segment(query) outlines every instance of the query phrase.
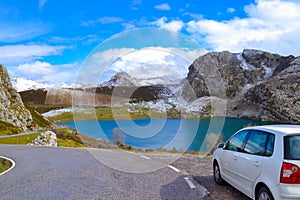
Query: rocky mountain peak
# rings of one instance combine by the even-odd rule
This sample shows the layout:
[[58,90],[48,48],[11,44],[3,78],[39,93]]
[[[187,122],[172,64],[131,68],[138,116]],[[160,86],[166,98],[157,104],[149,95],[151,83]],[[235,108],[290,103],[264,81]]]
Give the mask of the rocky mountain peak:
[[262,51],[260,50],[249,49],[245,49],[242,54],[242,56],[245,60],[248,63],[253,66],[257,68],[267,68],[272,69],[272,73],[273,72],[270,76],[276,75],[288,67],[291,62],[295,59],[295,57],[291,55],[285,57],[280,55]]
[[[258,50],[247,49],[240,53],[231,53],[227,51],[221,52],[212,52],[197,58],[189,68],[189,72],[187,78],[188,84],[183,88],[182,96],[187,100],[191,102],[199,98],[210,98],[210,97],[223,99],[227,101],[228,111],[227,115],[233,117],[244,117],[253,119],[298,123],[300,122],[300,57],[288,56],[283,56]],[[195,92],[196,98],[191,99],[190,91]],[[225,95],[219,95],[224,91]],[[185,89],[190,87],[194,90]]]
[[124,86],[138,86],[138,79],[135,78],[129,75],[128,73],[124,72],[120,72],[116,74],[107,82],[104,82],[101,86],[109,87]]
[[32,122],[32,117],[30,111],[26,109],[19,94],[12,85],[7,71],[1,64],[0,66],[0,121],[3,121],[11,124],[24,130],[26,130],[28,126],[30,126]]

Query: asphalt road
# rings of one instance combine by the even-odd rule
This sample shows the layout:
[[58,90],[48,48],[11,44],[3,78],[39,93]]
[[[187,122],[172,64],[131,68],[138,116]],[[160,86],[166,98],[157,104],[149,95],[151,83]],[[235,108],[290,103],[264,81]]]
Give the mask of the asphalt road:
[[0,145],[0,155],[11,158],[15,161],[16,165],[13,169],[0,177],[0,200],[13,199],[13,200],[22,199],[29,200],[40,199],[102,199],[144,199],[201,199],[205,194],[205,188],[195,182],[186,174],[173,168],[173,167],[154,160],[137,153],[130,153],[113,150],[89,149],[81,149],[50,147],[16,146],[6,145]]

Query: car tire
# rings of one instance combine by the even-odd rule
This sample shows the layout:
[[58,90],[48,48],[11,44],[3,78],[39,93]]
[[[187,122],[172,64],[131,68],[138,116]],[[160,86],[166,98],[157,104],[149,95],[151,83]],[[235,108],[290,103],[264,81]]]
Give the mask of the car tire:
[[213,166],[213,171],[214,179],[215,183],[219,185],[223,185],[224,184],[224,180],[223,180],[221,175],[220,168],[217,162],[215,162]]
[[274,200],[274,199],[270,191],[267,187],[264,186],[260,188],[257,194],[256,200]]

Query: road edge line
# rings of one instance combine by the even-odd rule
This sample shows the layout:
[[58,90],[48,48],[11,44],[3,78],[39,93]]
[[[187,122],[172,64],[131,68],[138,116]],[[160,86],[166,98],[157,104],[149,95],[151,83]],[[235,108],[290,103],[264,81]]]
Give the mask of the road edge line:
[[191,189],[195,189],[196,187],[193,183],[189,177],[184,177],[185,180]]
[[167,166],[176,172],[179,172],[177,173],[182,172],[180,170],[171,165],[169,165]]
[[146,159],[150,160],[150,158],[146,156],[140,155],[140,157]]
[[10,168],[5,171],[1,173],[0,172],[0,176],[3,175],[11,170],[15,167],[15,161],[10,158],[4,157],[5,156],[0,156],[0,158],[10,161],[12,165]]

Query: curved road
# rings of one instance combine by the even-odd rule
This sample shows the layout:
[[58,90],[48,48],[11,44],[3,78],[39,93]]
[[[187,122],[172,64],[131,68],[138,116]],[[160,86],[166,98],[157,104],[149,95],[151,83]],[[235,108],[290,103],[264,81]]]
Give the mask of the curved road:
[[[30,200],[39,199],[111,199],[169,199],[201,199],[205,194],[205,189],[200,185],[198,185],[185,174],[172,167],[144,156],[138,153],[129,153],[115,150],[85,149],[24,146],[0,145],[0,155],[11,158],[16,162],[16,166],[9,172],[0,177],[0,197],[2,200],[11,199],[26,199]],[[134,173],[136,172],[145,172],[143,173]]]

